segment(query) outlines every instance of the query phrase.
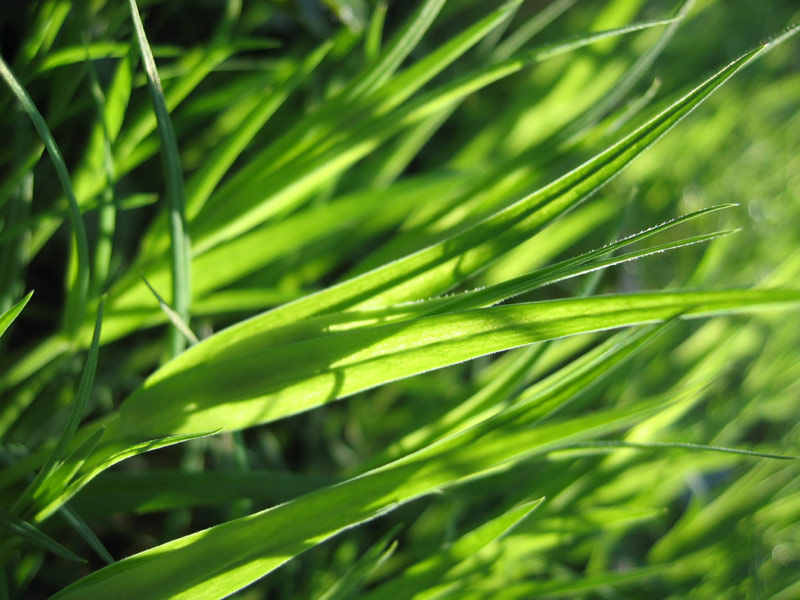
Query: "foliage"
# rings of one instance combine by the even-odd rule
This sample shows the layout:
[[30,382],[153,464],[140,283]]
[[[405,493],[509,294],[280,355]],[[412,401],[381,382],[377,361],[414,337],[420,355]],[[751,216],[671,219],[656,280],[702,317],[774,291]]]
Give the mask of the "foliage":
[[0,154],[0,339],[3,358],[0,412],[0,595],[11,598],[515,598],[795,598],[800,570],[799,363],[800,80],[794,3],[612,0],[606,3],[421,0],[411,3],[360,0],[216,2],[42,0],[20,4],[1,21],[4,149]]

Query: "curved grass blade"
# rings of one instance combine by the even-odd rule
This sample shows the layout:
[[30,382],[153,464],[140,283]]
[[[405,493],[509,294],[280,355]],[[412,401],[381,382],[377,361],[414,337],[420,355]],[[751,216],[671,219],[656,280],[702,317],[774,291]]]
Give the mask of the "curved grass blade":
[[113,564],[115,560],[86,522],[69,506],[62,506],[60,512],[66,521],[107,564]]
[[[388,101],[381,96],[350,109],[359,124],[353,128],[342,127],[342,115],[336,113],[326,131],[332,130],[312,144],[288,164],[274,162],[265,167],[266,155],[277,153],[278,144],[268,148],[265,155],[241,170],[193,225],[193,233],[197,241],[197,252],[201,253],[248,230],[267,219],[296,205],[323,181],[361,159],[398,132],[413,126],[459,102],[470,94],[528,66],[607,38],[666,24],[670,21],[654,21],[585,35],[560,43],[533,50],[444,84],[404,106],[396,107],[411,94],[419,76],[415,72],[409,83],[397,86],[397,90],[385,91]],[[476,34],[466,37],[467,43],[477,43],[476,35],[484,36],[506,16],[504,11],[485,23],[481,22]],[[422,72],[427,73],[429,58],[438,58],[435,53],[409,68],[425,67]],[[459,53],[466,50],[464,41],[457,40]],[[276,180],[274,173],[281,166],[281,177]],[[288,161],[288,155],[282,154],[282,161]],[[432,60],[437,69],[439,60]],[[339,135],[340,131],[348,132],[346,136]],[[242,190],[244,183],[250,190]]]
[[20,84],[3,59],[0,56],[0,74],[27,113],[43,141],[52,161],[68,201],[70,220],[73,230],[75,248],[77,253],[77,268],[70,286],[66,304],[65,321],[66,334],[70,337],[76,333],[84,318],[90,279],[90,269],[88,243],[80,208],[75,196],[67,169],[60,151],[44,119],[27,92]]
[[[220,430],[214,430],[197,433],[168,436],[147,440],[132,444],[128,443],[102,447],[103,452],[90,456],[86,462],[82,473],[77,476],[69,486],[64,489],[35,515],[34,520],[40,523],[58,510],[89,482],[101,472],[119,462],[131,457],[161,448],[215,434]],[[114,418],[106,422],[109,426],[113,424]]]
[[224,504],[243,499],[249,499],[265,505],[279,504],[317,489],[337,483],[333,478],[280,471],[258,469],[246,471],[235,470],[192,472],[167,471],[127,472],[108,471],[97,477],[69,502],[87,516],[96,517],[117,513],[147,514],[157,512]]
[[[184,323],[188,323],[189,319],[191,298],[190,284],[190,244],[187,228],[183,177],[177,143],[152,52],[146,37],[135,0],[130,0],[129,5],[139,47],[142,58],[157,119],[159,136],[161,141],[168,201],[169,227],[171,243],[172,289],[174,309]],[[170,350],[173,355],[179,354],[184,348],[184,337],[178,328],[170,328]]]

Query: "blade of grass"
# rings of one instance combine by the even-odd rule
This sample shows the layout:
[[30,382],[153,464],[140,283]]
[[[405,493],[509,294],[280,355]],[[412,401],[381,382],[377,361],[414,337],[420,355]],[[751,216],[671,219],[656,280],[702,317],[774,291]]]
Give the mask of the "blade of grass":
[[[130,0],[129,5],[139,48],[147,76],[148,84],[155,111],[161,143],[168,202],[169,226],[171,243],[172,287],[174,310],[184,323],[189,323],[191,297],[190,284],[190,243],[187,229],[182,169],[176,140],[153,55],[147,40],[135,0]],[[184,338],[179,328],[171,328],[169,341],[171,355],[178,355],[184,348]]]
[[18,81],[4,60],[0,56],[0,74],[27,113],[43,141],[52,161],[68,201],[70,221],[73,229],[74,242],[77,253],[77,270],[74,278],[71,282],[66,304],[65,319],[65,329],[68,336],[72,337],[77,331],[84,318],[89,287],[90,273],[88,242],[80,209],[72,188],[68,172],[60,151],[45,121],[27,92]]
[[104,301],[100,300],[92,343],[87,356],[86,362],[75,399],[72,405],[68,421],[58,441],[40,471],[31,483],[17,499],[12,508],[13,513],[24,512],[25,515],[30,512],[28,505],[31,501],[36,500],[40,490],[46,486],[48,478],[61,466],[62,462],[67,456],[68,449],[77,430],[88,402],[94,380],[99,350],[100,331],[102,322]]
[[74,553],[45,534],[33,525],[15,516],[4,511],[0,511],[0,528],[40,548],[74,562],[86,562],[85,560]]
[[247,353],[240,353],[230,359],[201,364],[172,376],[151,378],[123,404],[120,410],[122,439],[209,430],[213,426],[232,430],[282,418],[384,383],[506,349],[580,333],[662,321],[675,317],[690,318],[753,308],[794,304],[800,301],[800,292],[775,290],[635,294],[517,304],[441,315],[374,327],[328,333],[296,343],[269,345],[251,344]]
[[33,290],[24,297],[0,316],[0,336],[2,336],[8,328],[20,314],[27,304],[33,294]]

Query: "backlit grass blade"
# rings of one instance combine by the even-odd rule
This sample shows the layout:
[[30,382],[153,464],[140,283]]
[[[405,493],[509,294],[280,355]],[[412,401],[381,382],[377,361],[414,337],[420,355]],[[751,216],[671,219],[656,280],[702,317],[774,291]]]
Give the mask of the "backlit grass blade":
[[33,294],[33,290],[6,311],[0,315],[0,336],[2,336],[8,328],[20,314],[27,304]]
[[[63,66],[82,62],[86,60],[95,60],[109,58],[123,58],[129,53],[130,44],[122,42],[93,42],[84,45],[66,46],[51,52],[38,65],[38,72],[40,73]],[[157,46],[152,46],[153,56],[166,57],[175,57],[180,56],[182,50],[175,46]]]
[[[191,299],[190,282],[190,243],[187,231],[186,214],[186,204],[184,192],[183,175],[177,143],[152,52],[146,37],[135,0],[130,0],[130,9],[136,35],[146,74],[158,125],[158,130],[161,141],[168,206],[168,217],[171,245],[172,289],[172,301],[175,311],[183,322],[188,323]],[[170,328],[170,350],[173,355],[179,354],[184,346],[184,337],[177,328]]]
[[380,53],[386,14],[388,7],[386,1],[381,1],[374,7],[365,37],[365,44],[364,49],[366,60],[374,60],[378,57]]
[[377,517],[404,503],[466,478],[473,477],[504,462],[544,452],[557,443],[590,438],[629,426],[652,413],[656,405],[644,402],[636,406],[590,414],[562,423],[485,434],[465,432],[403,459],[338,485],[314,492],[285,504],[181,538],[128,558],[95,572],[56,594],[55,599],[117,597],[121,600],[128,598],[157,597],[208,599],[223,597],[267,574],[300,553],[350,527]]
[[[91,456],[85,465],[84,472],[78,474],[69,486],[61,489],[59,494],[50,500],[49,504],[41,508],[35,516],[33,520],[40,522],[46,519],[58,510],[99,473],[125,459],[150,451],[199,438],[217,433],[218,429],[205,432],[162,437],[132,444],[128,443],[103,448],[103,452],[98,456]],[[113,423],[112,419],[109,424]]]
[[562,450],[584,450],[600,452],[608,452],[620,449],[657,450],[677,449],[703,451],[727,453],[754,458],[763,458],[779,460],[798,460],[800,457],[744,449],[683,442],[633,442],[621,440],[599,440],[576,445],[566,446]]
[[169,376],[154,376],[122,405],[119,437],[134,439],[208,430],[214,427],[237,429],[282,418],[381,384],[503,350],[575,334],[667,320],[677,316],[688,318],[799,303],[800,292],[775,290],[730,291],[635,294],[508,305],[436,316],[369,328],[331,332],[293,344],[259,346],[255,337],[231,359],[211,361]]
[[90,276],[89,254],[87,237],[80,209],[74,193],[68,172],[60,151],[45,121],[27,91],[23,88],[2,58],[0,56],[0,74],[27,113],[43,141],[52,161],[68,201],[70,220],[73,229],[74,241],[77,254],[77,268],[69,287],[65,315],[65,328],[68,336],[74,335],[85,315]]
[[234,326],[195,346],[191,352],[165,366],[162,376],[226,353],[234,345],[267,330],[317,314],[355,308],[379,307],[440,294],[477,272],[594,193],[695,108],[715,90],[742,68],[774,46],[795,33],[798,28],[793,28],[772,43],[764,44],[746,53],[692,90],[647,123],[613,146],[549,185],[463,232],[423,250],[332,287]]

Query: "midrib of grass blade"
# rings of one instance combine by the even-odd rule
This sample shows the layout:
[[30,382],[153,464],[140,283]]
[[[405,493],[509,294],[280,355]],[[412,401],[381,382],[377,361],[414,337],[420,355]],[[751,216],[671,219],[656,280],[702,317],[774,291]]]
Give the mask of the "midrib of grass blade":
[[723,68],[627,137],[569,173],[537,192],[523,199],[465,231],[437,244],[322,291],[245,321],[208,338],[178,359],[170,362],[155,375],[156,379],[223,354],[227,348],[267,330],[318,314],[357,307],[368,308],[428,297],[441,293],[471,276],[523,241],[531,237],[550,222],[594,193],[695,108],[707,97],[739,70],[769,49],[797,32],[794,27],[772,42],[755,48]]
[[119,430],[109,437],[141,439],[187,432],[207,431],[213,428],[237,429],[282,418],[393,380],[429,371],[491,353],[569,335],[663,321],[676,317],[687,318],[795,304],[800,300],[800,291],[768,290],[735,290],[729,291],[636,294],[506,305],[424,318],[367,328],[324,333],[295,343],[263,346],[254,345],[230,359],[209,362],[170,376],[151,379],[121,405]]
[[479,474],[506,462],[544,452],[556,444],[591,438],[626,427],[652,413],[657,405],[644,402],[636,406],[590,414],[565,422],[538,427],[534,436],[530,429],[504,430],[495,433],[469,432],[445,440],[408,457],[338,485],[314,492],[283,505],[176,540],[126,559],[95,572],[58,593],[56,599],[95,597],[138,598],[145,592],[165,597],[202,599],[225,596],[272,571],[293,557],[350,527],[377,517],[409,501],[456,482]]
[[[168,218],[171,243],[172,301],[174,310],[184,323],[189,323],[191,297],[190,284],[190,243],[187,230],[183,175],[177,143],[153,56],[146,37],[135,0],[130,0],[129,4],[137,39],[145,70],[157,120],[159,136],[161,140],[168,205]],[[178,355],[185,346],[185,340],[180,330],[174,326],[170,331],[169,345],[172,355]]]
[[43,141],[52,161],[68,201],[70,221],[72,226],[77,257],[77,268],[68,291],[64,320],[64,328],[68,337],[72,337],[76,332],[85,315],[90,279],[90,263],[87,237],[80,209],[74,193],[68,172],[60,151],[45,121],[27,92],[16,79],[4,60],[0,56],[0,74],[26,111]]

